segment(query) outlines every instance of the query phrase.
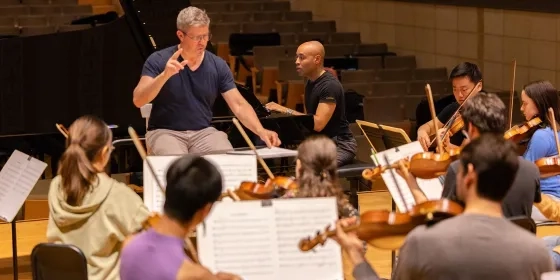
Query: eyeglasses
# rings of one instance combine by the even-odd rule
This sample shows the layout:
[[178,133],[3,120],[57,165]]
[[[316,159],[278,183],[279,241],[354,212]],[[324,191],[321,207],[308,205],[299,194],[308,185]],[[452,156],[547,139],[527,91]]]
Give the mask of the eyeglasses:
[[181,32],[186,36],[192,40],[199,42],[203,40],[206,41],[210,41],[212,37],[212,34],[210,33],[205,35],[193,36],[187,34],[186,32],[182,31]]

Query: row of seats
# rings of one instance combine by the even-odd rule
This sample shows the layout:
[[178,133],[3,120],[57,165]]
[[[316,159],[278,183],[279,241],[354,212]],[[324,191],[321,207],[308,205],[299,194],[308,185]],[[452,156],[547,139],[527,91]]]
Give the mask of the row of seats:
[[224,2],[204,2],[197,4],[192,5],[205,10],[205,11],[209,13],[219,12],[238,11],[254,11],[252,12],[261,11],[291,11],[291,6],[289,1],[262,1],[240,2],[232,2],[226,1]]
[[[239,21],[216,23],[214,25],[228,26],[228,29],[233,30],[238,30],[244,33],[266,33],[270,32],[287,33],[331,33],[336,32],[336,23],[333,21],[273,21],[251,22],[244,22],[240,19]],[[359,34],[359,32],[351,32],[349,33]]]
[[4,6],[23,5],[76,5],[78,4],[78,0],[0,0],[0,6]]
[[[452,94],[452,88],[451,83],[447,80],[442,80],[440,76],[439,79],[433,79],[406,81],[375,82],[342,83],[345,90],[353,90],[367,97],[372,96],[398,96],[402,97],[407,95],[418,96],[426,96],[425,89],[425,85],[429,82],[433,95],[442,96]],[[418,70],[433,70],[431,69],[415,69]],[[438,67],[433,69],[439,69]]]
[[61,25],[59,26],[37,26],[15,27],[4,27],[0,26],[0,36],[21,36],[25,37],[28,36],[33,36],[42,35],[60,32],[65,32],[81,30],[87,29],[91,27],[90,25]]
[[420,81],[429,80],[434,80],[434,77],[446,80],[447,78],[447,72],[446,68],[420,68],[416,69],[405,68],[401,69],[397,69],[357,70],[341,70],[341,82],[346,83],[372,82],[375,81],[403,81],[422,80]]
[[0,17],[5,16],[11,17],[15,16],[30,15],[45,15],[66,14],[77,15],[92,14],[93,10],[91,5],[21,5],[17,6],[0,6]]
[[258,21],[302,21],[304,22],[312,20],[312,13],[309,11],[266,11],[252,12],[242,11],[240,12],[231,12],[213,13],[209,12],[208,15],[213,22],[235,22]]
[[6,17],[0,17],[0,26],[7,27],[16,26],[14,27],[27,26],[45,26],[49,25],[56,26],[67,24],[69,24],[74,20],[82,17],[78,15],[57,15],[55,16],[28,16]]

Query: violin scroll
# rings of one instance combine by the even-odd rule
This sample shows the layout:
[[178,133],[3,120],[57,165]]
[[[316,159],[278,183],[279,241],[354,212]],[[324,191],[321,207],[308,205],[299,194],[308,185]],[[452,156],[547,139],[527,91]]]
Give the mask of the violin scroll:
[[317,231],[316,235],[314,238],[308,237],[304,239],[300,240],[298,246],[301,251],[309,251],[319,245],[324,245],[328,239],[330,237],[334,236],[335,232],[335,231],[330,230],[331,226],[332,225],[327,225],[324,230],[323,232],[319,231]]

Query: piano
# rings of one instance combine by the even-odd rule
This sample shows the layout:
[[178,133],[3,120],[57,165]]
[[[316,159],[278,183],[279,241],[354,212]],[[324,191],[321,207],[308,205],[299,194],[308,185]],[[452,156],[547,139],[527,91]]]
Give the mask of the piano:
[[[141,135],[145,133],[145,121],[132,102],[132,93],[139,79],[144,61],[152,52],[177,43],[175,21],[179,11],[191,4],[187,1],[177,0],[120,0],[126,14],[111,22],[85,30],[37,36],[0,39],[0,156],[9,156],[14,148],[36,156],[49,153],[55,166],[64,148],[64,138],[56,129],[55,122],[67,126],[82,115],[93,114],[118,127],[113,130],[115,138],[128,138],[127,127],[132,126]],[[313,116],[294,116],[268,112],[248,88],[238,85],[240,92],[254,108],[264,127],[277,132],[285,147],[294,147],[313,131]],[[221,130],[227,132],[234,147],[243,147],[247,146],[231,122],[232,114],[220,96],[215,103],[212,125]],[[258,140],[251,132],[247,131],[254,140]]]

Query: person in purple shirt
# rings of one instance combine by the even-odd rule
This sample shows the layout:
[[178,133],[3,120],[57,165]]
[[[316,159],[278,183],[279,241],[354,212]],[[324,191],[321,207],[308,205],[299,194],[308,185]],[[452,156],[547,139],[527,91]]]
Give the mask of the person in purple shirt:
[[165,201],[161,218],[153,227],[127,239],[121,252],[120,275],[121,280],[140,280],[146,279],[169,280],[192,279],[241,280],[239,276],[222,272],[214,274],[207,269],[193,262],[184,252],[184,241],[200,222],[205,219],[220,196],[222,191],[222,178],[217,168],[207,160],[201,157],[193,155],[187,155],[178,159],[170,165],[166,175],[167,184],[165,194]]

